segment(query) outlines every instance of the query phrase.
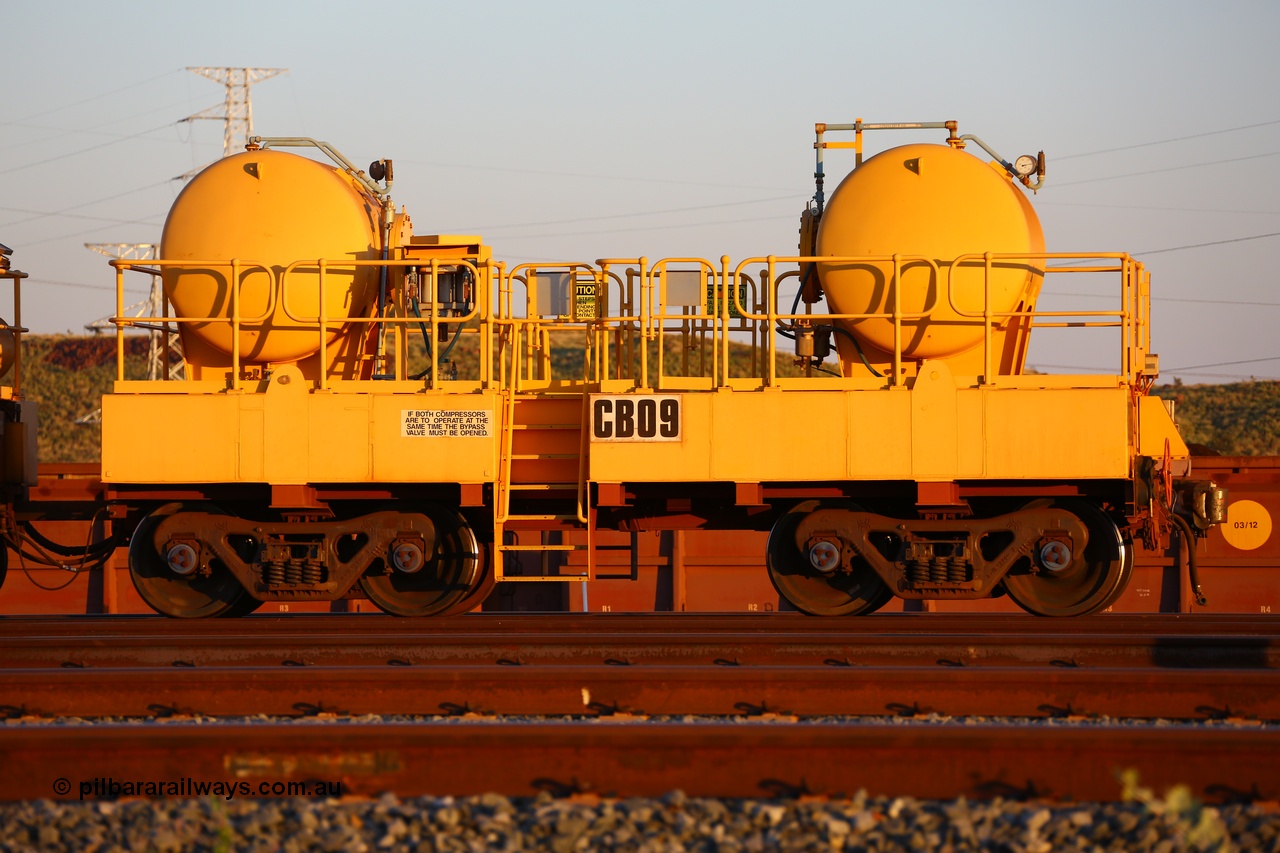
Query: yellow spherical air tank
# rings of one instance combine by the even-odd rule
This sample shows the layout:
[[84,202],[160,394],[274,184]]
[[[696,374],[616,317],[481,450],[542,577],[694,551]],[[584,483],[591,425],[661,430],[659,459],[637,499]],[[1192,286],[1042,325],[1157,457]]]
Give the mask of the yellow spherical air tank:
[[[214,317],[210,322],[182,323],[182,334],[195,336],[219,353],[232,353],[231,259],[240,260],[239,349],[244,363],[295,362],[319,350],[319,276],[315,260],[377,259],[381,254],[378,200],[342,171],[305,157],[271,150],[253,150],[219,160],[193,178],[174,203],[165,224],[160,250],[163,261],[194,261],[193,266],[166,266],[163,270],[164,289],[178,317]],[[341,333],[341,319],[362,316],[376,296],[378,271],[373,267],[353,268],[333,264],[325,275],[326,317],[335,322],[328,340]],[[298,261],[308,262],[285,274],[286,267]]]
[[[841,182],[822,215],[816,240],[816,255],[830,257],[902,255],[900,301],[902,313],[928,316],[902,321],[902,356],[908,359],[947,358],[969,351],[983,342],[984,276],[983,252],[1035,255],[1044,251],[1044,237],[1037,217],[1022,191],[1004,170],[947,145],[915,144],[889,149],[867,160]],[[833,314],[889,313],[894,309],[892,260],[832,261],[818,263],[819,275]],[[1042,275],[1039,260],[1004,260],[993,263],[990,293],[992,312],[1011,312],[1037,295]],[[892,353],[895,342],[892,319],[874,318],[842,322],[873,354]],[[957,257],[975,253],[979,256],[955,265]],[[1007,321],[995,320],[992,326],[1008,326]]]

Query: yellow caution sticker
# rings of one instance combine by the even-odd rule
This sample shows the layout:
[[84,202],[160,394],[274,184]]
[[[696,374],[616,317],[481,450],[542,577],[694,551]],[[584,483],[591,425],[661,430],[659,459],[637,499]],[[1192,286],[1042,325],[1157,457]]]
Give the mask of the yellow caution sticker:
[[1267,509],[1260,503],[1250,500],[1240,500],[1229,503],[1226,520],[1222,526],[1222,533],[1227,543],[1238,550],[1253,550],[1259,548],[1268,541],[1272,530],[1272,519]]

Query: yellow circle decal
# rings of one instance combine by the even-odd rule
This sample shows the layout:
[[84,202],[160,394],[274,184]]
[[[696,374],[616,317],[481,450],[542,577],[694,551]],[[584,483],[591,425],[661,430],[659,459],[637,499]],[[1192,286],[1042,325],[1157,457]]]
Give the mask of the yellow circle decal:
[[1272,521],[1268,510],[1258,502],[1247,500],[1241,500],[1229,503],[1226,520],[1222,526],[1222,533],[1227,543],[1236,549],[1245,550],[1253,550],[1259,548],[1268,541],[1272,530]]

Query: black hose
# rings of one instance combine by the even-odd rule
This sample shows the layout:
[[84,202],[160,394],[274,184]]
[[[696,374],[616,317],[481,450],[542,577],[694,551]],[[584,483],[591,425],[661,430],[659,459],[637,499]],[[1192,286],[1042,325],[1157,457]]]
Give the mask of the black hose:
[[1187,551],[1187,567],[1189,580],[1197,605],[1203,607],[1207,605],[1207,599],[1203,592],[1199,581],[1195,542],[1195,535],[1189,523],[1180,515],[1172,514],[1173,522],[1180,532],[1180,537],[1186,545]]
[[63,545],[47,538],[40,533],[30,521],[23,521],[22,526],[26,534],[30,536],[39,546],[60,556],[69,557],[84,557],[101,553],[114,551],[117,546],[116,537],[112,536],[100,542],[87,544],[83,547]]
[[875,377],[883,377],[883,375],[870,365],[865,355],[857,338],[845,329],[837,325],[832,325],[832,329],[836,332],[845,336],[852,342],[854,346],[860,361]]

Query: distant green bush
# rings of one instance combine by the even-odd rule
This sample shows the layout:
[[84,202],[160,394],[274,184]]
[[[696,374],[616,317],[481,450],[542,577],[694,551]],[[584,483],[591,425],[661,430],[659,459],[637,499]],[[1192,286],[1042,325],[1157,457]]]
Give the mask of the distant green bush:
[[1207,447],[1220,454],[1253,456],[1280,455],[1280,382],[1267,380],[1215,385],[1173,385],[1156,387],[1153,393],[1163,398],[1175,401],[1175,416],[1185,441]]

